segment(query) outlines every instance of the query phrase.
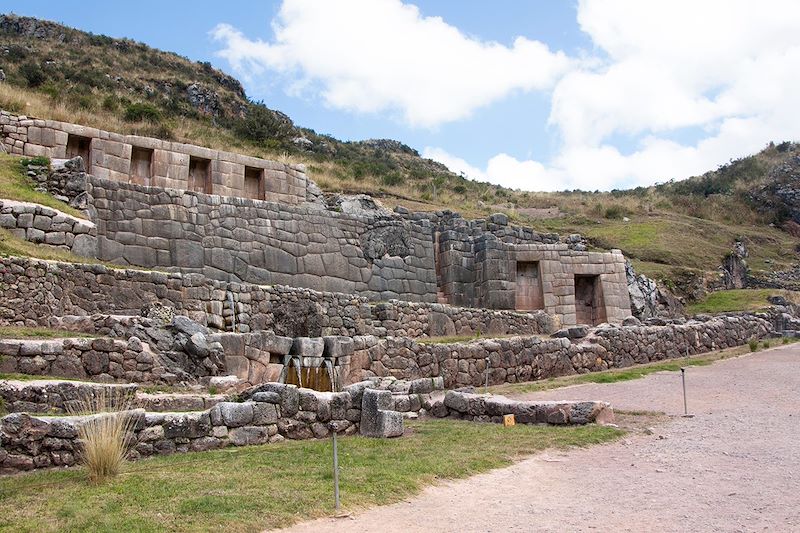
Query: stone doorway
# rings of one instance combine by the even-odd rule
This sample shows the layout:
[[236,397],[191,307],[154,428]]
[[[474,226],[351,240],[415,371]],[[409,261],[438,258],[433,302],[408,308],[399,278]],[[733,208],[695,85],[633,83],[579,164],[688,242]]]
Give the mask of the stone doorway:
[[71,159],[80,156],[83,160],[85,169],[87,173],[91,174],[91,138],[70,134],[68,136],[66,151],[66,158]]
[[210,160],[191,156],[189,164],[188,189],[195,192],[210,194],[212,193],[210,174]]
[[601,282],[599,275],[575,275],[575,297],[576,319],[578,324],[596,325],[606,321],[606,314]]
[[130,182],[135,184],[147,186],[151,185],[153,155],[154,150],[133,146],[131,154],[130,177]]
[[540,265],[537,260],[536,262],[517,262],[515,309],[522,311],[539,310],[544,309],[544,302],[540,270]]

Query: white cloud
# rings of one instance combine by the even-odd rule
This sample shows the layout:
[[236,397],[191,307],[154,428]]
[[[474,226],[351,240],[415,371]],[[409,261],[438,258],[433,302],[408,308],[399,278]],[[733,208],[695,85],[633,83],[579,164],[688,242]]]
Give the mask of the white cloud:
[[[578,0],[577,22],[595,46],[572,59],[538,42],[519,36],[510,47],[471,39],[438,17],[422,17],[417,8],[394,0],[285,0],[274,25],[275,37],[272,42],[252,41],[229,26],[217,26],[213,35],[225,44],[221,53],[240,71],[283,73],[301,91],[319,91],[329,106],[352,112],[398,112],[410,125],[428,127],[463,119],[480,108],[518,91],[541,91],[552,95],[548,123],[558,137],[559,149],[549,161],[522,161],[501,152],[480,166],[437,148],[427,148],[424,154],[470,176],[516,188],[550,190],[579,188],[593,190],[645,184],[701,173],[734,157],[758,151],[770,140],[800,139],[800,108],[797,104],[800,72],[800,6],[796,0],[652,0]],[[689,128],[693,133],[693,141],[681,133]]]
[[[795,1],[754,2],[743,0],[644,2],[635,0],[580,0],[577,21],[596,46],[594,62],[583,62],[562,77],[553,90],[549,123],[558,131],[562,145],[558,154],[544,165],[534,161],[519,161],[501,153],[488,161],[481,175],[495,183],[539,190],[583,188],[589,190],[641,185],[702,173],[734,157],[758,151],[769,141],[800,138],[800,108],[797,104],[797,88],[800,82],[800,5]],[[693,143],[674,142],[682,128],[693,128],[705,134]],[[615,134],[634,139],[634,150],[626,154],[612,144]]]
[[415,6],[392,0],[285,0],[273,25],[274,41],[250,40],[230,25],[218,25],[211,34],[224,45],[220,53],[241,74],[262,74],[266,69],[285,74],[306,90],[318,90],[328,105],[340,109],[359,112],[398,112],[412,126],[431,127],[467,117],[475,110],[515,92],[548,89],[571,64],[564,53],[552,53],[544,43],[518,36],[510,47],[469,37],[438,17],[423,17]]

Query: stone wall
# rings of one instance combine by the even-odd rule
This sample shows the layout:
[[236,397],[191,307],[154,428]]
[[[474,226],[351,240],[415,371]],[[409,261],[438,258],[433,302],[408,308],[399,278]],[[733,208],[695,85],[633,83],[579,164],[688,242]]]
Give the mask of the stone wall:
[[4,228],[16,237],[33,243],[42,244],[69,251],[84,257],[94,258],[97,253],[96,227],[92,222],[74,217],[55,209],[32,203],[0,199],[0,228]]
[[[564,325],[612,323],[619,323],[630,314],[630,303],[627,293],[624,256],[618,249],[611,252],[588,252],[580,235],[570,235],[562,241],[557,234],[541,234],[531,228],[511,225],[507,216],[499,212],[485,219],[468,221],[451,212],[437,213],[406,213],[406,218],[429,220],[434,224],[434,249],[439,293],[442,299],[452,304],[497,309],[541,309],[558,318]],[[578,308],[587,306],[576,294],[577,278],[591,278],[597,295],[593,304],[593,316],[585,316]],[[531,264],[536,274],[535,289],[526,285],[526,271],[521,269]]]
[[[367,397],[370,392],[392,394],[385,390],[372,390],[372,381],[352,385],[337,393],[326,393],[275,383],[263,384],[242,394],[239,402],[219,402],[209,410],[180,413],[150,413],[140,409],[128,412],[133,418],[133,438],[132,459],[148,456],[215,449],[225,447],[272,443],[288,439],[326,438],[334,431],[346,435],[357,433],[363,421],[370,423],[380,419],[381,414]],[[77,463],[78,444],[78,428],[93,416],[37,417],[24,413],[13,413],[0,419],[0,474],[57,466],[71,466]],[[395,425],[402,432],[402,420],[399,413],[391,412]],[[369,436],[388,436],[373,433]]]
[[[321,393],[285,385],[271,384],[242,402],[222,402],[205,411],[181,413],[146,413],[141,409],[129,412],[133,418],[133,443],[132,458],[192,451],[203,451],[232,445],[237,446],[277,442],[285,438],[294,439],[322,438],[328,436],[332,430],[346,434],[357,433],[361,415],[360,394],[355,401],[349,392],[335,393]],[[0,473],[5,474],[37,468],[74,465],[77,461],[79,425],[86,422],[86,417],[56,417],[38,418],[22,413],[13,413],[0,419]]]
[[[84,158],[88,172],[95,176],[123,183],[131,182],[166,188],[197,190],[214,194],[265,199],[286,204],[297,204],[309,201],[318,201],[320,192],[314,183],[305,176],[303,165],[291,165],[187,144],[131,135],[123,135],[85,126],[50,120],[42,120],[0,111],[0,140],[10,154],[33,157],[44,156],[53,159],[67,159],[79,156]],[[202,176],[189,176],[193,159],[204,165]]]
[[613,421],[613,412],[609,403],[598,401],[585,401],[581,402],[571,401],[517,401],[501,396],[489,394],[477,394],[459,391],[448,391],[444,397],[429,403],[427,409],[434,417],[460,419],[481,422],[502,423],[504,415],[514,415],[516,423],[523,424],[583,425],[588,423],[599,422],[605,423]]
[[138,339],[120,340],[105,338],[68,338],[52,340],[22,340],[0,339],[0,372],[63,377],[74,379],[88,379],[107,382],[120,381],[131,383],[174,383],[176,379],[175,375],[169,373],[161,363],[157,355]]
[[753,338],[760,338],[773,330],[771,324],[761,316],[746,315],[726,316],[663,326],[628,326],[595,328],[588,336],[573,342],[566,338],[517,337],[479,340],[467,343],[440,344],[405,338],[391,338],[361,337],[356,339],[356,350],[351,361],[350,380],[356,380],[374,376],[393,376],[403,380],[439,376],[443,377],[445,387],[480,386],[485,383],[488,362],[489,385],[538,380],[558,376],[617,368],[741,345]]
[[287,206],[276,203],[117,183],[91,177],[89,190],[98,237],[98,258],[119,264],[172,269],[187,273],[201,273],[210,278],[264,284],[280,284],[360,295],[374,300],[401,299],[413,301],[436,301],[436,285],[430,223],[407,221],[395,216],[359,216],[328,211],[315,206]]
[[234,318],[238,332],[273,330],[277,334],[289,337],[335,335],[419,336],[447,334],[454,329],[458,334],[488,333],[500,334],[545,333],[555,330],[552,318],[542,312],[522,313],[462,308],[439,304],[412,303],[400,301],[374,303],[362,297],[281,286],[264,286],[210,280],[200,275],[110,268],[102,265],[70,264],[23,258],[0,258],[0,325],[49,325],[52,318],[68,315],[119,314],[138,315],[145,304],[161,301],[203,325],[220,330],[231,329]]

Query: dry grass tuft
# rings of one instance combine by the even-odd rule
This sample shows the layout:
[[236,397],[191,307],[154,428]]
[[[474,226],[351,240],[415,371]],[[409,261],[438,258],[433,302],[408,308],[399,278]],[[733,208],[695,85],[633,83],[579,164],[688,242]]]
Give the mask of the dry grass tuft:
[[78,432],[82,445],[80,458],[87,471],[89,479],[92,483],[99,483],[120,473],[133,443],[132,431],[135,420],[131,411],[134,406],[134,398],[130,391],[113,388],[104,387],[86,394],[72,405],[67,406],[68,412],[73,415],[81,415],[87,418],[79,424]]

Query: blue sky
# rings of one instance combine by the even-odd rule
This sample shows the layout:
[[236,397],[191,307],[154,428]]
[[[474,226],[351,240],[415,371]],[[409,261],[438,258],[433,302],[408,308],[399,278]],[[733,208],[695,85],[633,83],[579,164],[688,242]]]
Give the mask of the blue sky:
[[3,11],[46,18],[92,32],[133,39],[198,60],[208,61],[241,79],[250,97],[289,114],[299,124],[342,139],[395,138],[469,176],[517,188],[536,190],[619,188],[687,177],[762,148],[768,141],[795,140],[800,117],[793,88],[800,86],[800,12],[797,2],[778,0],[755,3],[742,0],[639,2],[635,0],[513,1],[444,0],[407,3],[396,0],[290,0],[263,2],[172,2],[144,0],[129,5],[109,1],[5,1]]

